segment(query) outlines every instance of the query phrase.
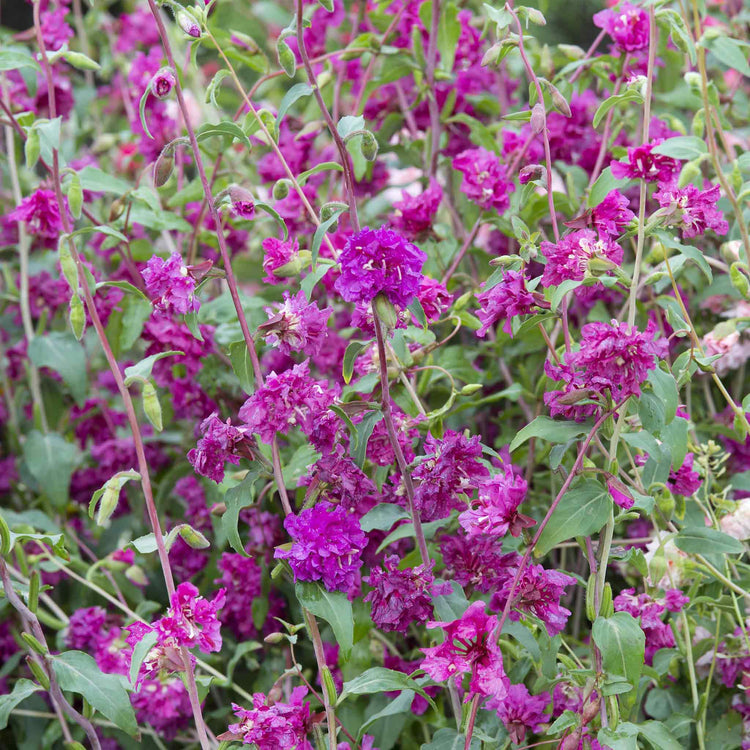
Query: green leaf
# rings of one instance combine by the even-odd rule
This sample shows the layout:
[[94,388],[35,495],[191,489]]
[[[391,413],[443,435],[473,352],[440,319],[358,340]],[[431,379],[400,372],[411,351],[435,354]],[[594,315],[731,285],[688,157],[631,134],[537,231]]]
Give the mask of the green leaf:
[[27,437],[23,447],[24,460],[29,471],[41,488],[49,497],[57,509],[62,508],[66,503],[68,499],[70,479],[78,457],[78,450],[75,445],[67,441],[60,435],[56,433],[42,433],[34,429]]
[[[5,729],[9,718],[14,708],[33,694],[41,690],[40,686],[25,678],[20,678],[16,682],[11,693],[0,696],[0,730]],[[2,53],[0,53],[0,61],[2,61]]]
[[[376,551],[379,553],[395,541],[405,538],[413,538],[415,535],[413,523],[407,523],[401,525],[387,536],[380,545]],[[451,520],[450,516],[439,520],[421,524],[426,538],[431,538],[438,529],[449,524]]]
[[613,107],[630,102],[643,102],[643,98],[638,90],[630,89],[616,96],[610,96],[603,101],[597,109],[592,122],[594,128],[597,128],[606,115]]
[[411,711],[411,706],[415,693],[411,690],[404,690],[394,699],[389,701],[386,707],[366,719],[359,729],[358,738],[361,738],[368,728],[381,719]]
[[71,333],[53,332],[43,336],[37,336],[28,345],[28,355],[35,367],[47,367],[58,373],[69,388],[78,405],[84,403],[87,393],[87,384],[86,357],[83,347]]
[[515,435],[510,445],[510,452],[514,451],[530,438],[537,437],[553,443],[565,443],[577,437],[587,434],[591,430],[591,425],[584,423],[578,423],[570,421],[557,421],[545,416],[538,416]]
[[268,204],[262,201],[255,201],[255,208],[263,211],[273,218],[275,220],[282,230],[284,240],[287,240],[288,236],[288,229],[285,221],[275,209]]
[[150,132],[146,118],[146,114],[145,110],[148,99],[151,94],[151,87],[147,86],[142,95],[139,104],[139,114],[140,122],[145,134],[147,135],[149,139],[153,139],[153,136]]
[[129,676],[131,685],[135,685],[141,665],[156,642],[158,637],[158,633],[155,629],[146,633],[140,641],[138,641],[133,649],[131,660]]
[[633,616],[625,612],[616,612],[610,617],[597,617],[592,627],[592,636],[601,653],[603,668],[607,674],[624,677],[633,687],[637,687],[644,664],[645,644],[645,635],[638,622]]
[[87,166],[78,172],[83,190],[115,194],[121,196],[133,189],[131,184],[100,169],[92,166]]
[[397,521],[409,518],[408,512],[400,506],[392,503],[385,502],[379,504],[374,507],[360,519],[360,526],[365,533],[374,530],[388,531]]
[[[149,298],[138,288],[129,282],[125,281],[104,281],[96,283],[96,289],[111,287],[118,288],[126,292],[126,293],[150,304]],[[128,240],[118,232],[107,227],[93,227],[92,230],[102,229],[104,234],[110,235],[114,232],[120,238],[124,241]]]
[[750,66],[748,62],[747,44],[741,44],[736,40],[726,36],[717,36],[702,43],[721,63],[740,72],[746,77],[750,77]]
[[363,116],[355,116],[347,115],[342,117],[341,117],[337,125],[337,130],[341,138],[345,138],[352,133],[358,130],[363,130],[365,127],[365,120]]
[[659,721],[649,721],[638,725],[639,734],[644,737],[651,745],[654,750],[681,750],[683,746],[674,735],[671,730]]
[[154,364],[159,360],[166,357],[176,355],[183,355],[184,351],[170,350],[152,355],[141,360],[137,363],[124,369],[125,378],[125,385],[129,386],[135,382],[150,379]]
[[302,97],[306,97],[313,93],[313,89],[307,82],[295,84],[285,94],[280,104],[276,120],[277,127],[280,125],[283,118],[291,106]]
[[321,617],[328,622],[333,631],[334,637],[341,650],[341,659],[348,659],[353,645],[354,626],[352,604],[343,592],[330,592],[326,590],[317,582],[297,582],[295,588],[296,597],[300,605],[317,617]]
[[123,309],[119,339],[119,344],[121,352],[126,352],[139,340],[141,333],[146,322],[151,316],[153,309],[150,301],[138,297],[130,296],[126,296],[120,304]]
[[378,410],[374,410],[367,413],[359,423],[355,427],[354,440],[350,441],[350,451],[353,459],[359,468],[363,468],[366,458],[366,453],[369,440],[374,428],[379,420],[383,418],[383,413]]
[[236,123],[229,121],[223,121],[216,124],[207,124],[203,126],[197,131],[196,136],[198,143],[212,137],[219,137],[235,139],[241,141],[250,148],[252,148],[251,142],[246,134]]
[[349,384],[353,376],[354,364],[360,353],[369,346],[370,342],[352,341],[347,346],[344,354],[342,370],[343,378],[346,384]]
[[297,181],[300,186],[304,185],[309,178],[315,174],[325,171],[333,170],[342,172],[344,167],[339,163],[330,161],[320,163],[302,173],[297,177]]
[[675,538],[675,544],[682,551],[691,554],[741,554],[744,550],[744,546],[740,541],[725,533],[712,528],[696,526],[683,529]]
[[249,353],[246,343],[244,340],[234,342],[229,345],[229,356],[232,368],[239,381],[241,387],[245,393],[250,394],[253,392],[254,375]]
[[240,538],[238,529],[239,513],[242,509],[251,505],[254,501],[254,485],[260,474],[260,469],[256,468],[249,471],[245,478],[236,486],[227,490],[224,496],[224,501],[226,505],[226,510],[222,516],[222,526],[225,534],[231,546],[238,553],[248,557]]
[[654,394],[660,399],[664,406],[665,420],[666,424],[670,424],[675,417],[679,402],[679,393],[675,379],[672,374],[663,370],[657,366],[655,369],[650,371],[647,380],[651,384]]
[[216,100],[217,91],[218,91],[224,78],[230,75],[230,71],[225,68],[222,68],[214,75],[206,90],[205,102],[210,103],[219,110],[219,106]]
[[[459,733],[456,729],[445,727],[436,731],[429,743],[422,744],[420,750],[464,750],[466,741],[466,737],[464,733]],[[475,731],[475,736],[473,736],[471,741],[470,750],[479,750],[482,746],[481,740],[477,737]]]
[[623,179],[615,178],[612,173],[610,167],[606,167],[602,172],[592,187],[587,200],[588,207],[592,208],[600,204],[604,199],[612,190],[623,187],[629,183],[630,179]]
[[534,551],[535,556],[542,556],[557,544],[573,537],[586,536],[596,533],[602,528],[609,518],[612,506],[612,500],[607,487],[593,479],[585,479],[565,493],[540,536]]
[[708,153],[708,147],[703,139],[693,136],[676,136],[665,140],[653,148],[653,152],[662,155],[681,160],[691,160]]
[[405,673],[381,667],[374,667],[367,670],[357,677],[345,683],[337,704],[339,705],[350,695],[366,695],[393,691],[410,690],[418,693],[427,699],[434,708],[434,702],[416,682]]
[[24,48],[19,47],[14,49],[8,49],[0,50],[0,71],[4,71],[15,70],[25,68],[31,68],[37,71],[41,71],[41,67],[31,54]]
[[436,619],[445,622],[452,622],[461,618],[468,608],[469,604],[463,589],[456,581],[450,581],[451,592],[447,594],[440,594],[433,597],[433,602]]
[[341,214],[348,210],[348,206],[343,207],[337,207],[329,218],[319,224],[315,231],[312,242],[311,248],[312,264],[312,268],[315,269],[320,249],[324,236],[328,231],[337,221]]
[[129,735],[135,736],[138,730],[134,712],[124,685],[125,679],[122,675],[109,674],[102,671],[91,656],[80,651],[68,651],[51,657],[53,669],[61,689],[82,694],[91,706]]

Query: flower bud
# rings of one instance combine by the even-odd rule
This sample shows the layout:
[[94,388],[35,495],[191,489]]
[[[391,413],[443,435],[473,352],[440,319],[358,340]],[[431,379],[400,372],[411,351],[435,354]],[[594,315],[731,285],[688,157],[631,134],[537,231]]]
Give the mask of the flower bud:
[[162,411],[159,399],[153,383],[149,380],[144,383],[142,392],[144,412],[151,423],[157,431],[161,432],[163,428],[162,415]]
[[109,217],[109,221],[112,222],[116,220],[121,217],[124,212],[126,205],[124,198],[118,198],[114,201],[113,201],[110,207]]
[[152,95],[159,99],[164,99],[169,95],[176,84],[176,77],[174,71],[169,67],[162,67],[153,77],[150,83],[150,87]]
[[584,706],[582,713],[582,723],[585,725],[589,723],[599,713],[600,707],[600,699],[597,695],[597,697],[588,701]]
[[290,191],[290,181],[284,177],[276,182],[273,188],[273,196],[274,200],[280,201],[285,199],[288,195]]
[[22,632],[20,635],[24,641],[32,650],[41,655],[45,655],[48,651],[46,647],[35,637],[31,634],[27,632]]
[[228,192],[231,204],[231,209],[235,216],[245,219],[251,219],[254,217],[255,207],[253,196],[247,189],[236,185],[233,185],[228,188]]
[[482,389],[482,385],[478,383],[472,383],[464,386],[460,391],[461,395],[467,395],[465,396],[471,395],[477,392]]
[[532,164],[523,167],[519,173],[519,180],[520,184],[526,184],[533,180],[538,180],[545,181],[547,174],[545,166],[538,164]]
[[373,302],[373,310],[378,316],[384,327],[391,330],[396,327],[398,320],[396,309],[387,297],[381,293],[376,296]]
[[162,151],[156,161],[154,168],[154,183],[155,187],[160,188],[164,186],[168,181],[173,171],[175,163],[174,156],[174,149],[168,145]]
[[132,565],[127,568],[124,574],[127,580],[139,587],[145,587],[148,583],[148,579],[141,567],[137,565]]
[[559,90],[552,84],[548,82],[547,86],[551,96],[552,102],[556,109],[567,118],[571,118],[572,114],[569,104],[566,99]]
[[69,322],[72,330],[77,340],[81,340],[85,331],[86,325],[86,318],[84,308],[79,294],[76,291],[71,297],[69,311]]
[[544,106],[541,102],[537,102],[532,109],[530,122],[532,131],[536,134],[539,134],[543,132],[545,126],[546,118]]
[[49,677],[41,666],[31,656],[27,656],[26,659],[27,664],[36,680],[41,685],[44,690],[49,690],[50,684]]
[[366,160],[372,162],[377,158],[378,150],[378,144],[373,134],[369,131],[366,131],[362,134],[361,149],[362,154]]
[[176,22],[185,34],[192,38],[200,38],[202,34],[200,26],[197,21],[192,15],[182,9],[176,15]]
[[275,632],[268,635],[264,638],[264,642],[270,645],[278,644],[285,640],[286,636],[282,633],[278,632]]

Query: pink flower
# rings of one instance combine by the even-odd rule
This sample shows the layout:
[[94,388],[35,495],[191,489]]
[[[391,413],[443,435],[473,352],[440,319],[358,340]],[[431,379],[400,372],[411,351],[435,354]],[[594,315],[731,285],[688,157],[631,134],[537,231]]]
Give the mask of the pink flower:
[[483,325],[475,334],[480,337],[484,337],[489,329],[493,327],[498,320],[505,319],[503,331],[512,337],[512,319],[517,316],[530,313],[542,308],[548,308],[549,304],[540,293],[530,292],[526,287],[526,278],[523,272],[519,271],[507,270],[500,282],[480,293],[477,298],[482,308],[476,313]]
[[513,183],[506,178],[506,167],[502,164],[497,156],[483,148],[475,148],[464,151],[453,159],[453,167],[463,174],[461,189],[470,200],[485,210],[495,209],[499,213],[503,213],[509,206],[509,193],[515,190]]
[[180,645],[188,648],[199,647],[203,653],[217,652],[221,650],[222,640],[217,612],[223,607],[226,597],[226,589],[220,589],[212,601],[205,600],[193,584],[187,582],[179,584],[171,600],[170,616],[161,619],[166,629],[174,635]]
[[176,77],[174,71],[169,67],[161,67],[154,75],[149,84],[152,95],[159,99],[164,99],[169,95],[176,84]]
[[729,226],[722,213],[715,205],[720,197],[720,187],[715,185],[707,190],[701,191],[693,185],[689,184],[683,190],[671,185],[662,185],[654,195],[663,209],[668,211],[667,222],[672,226],[677,226],[681,228],[683,237],[689,238],[704,234],[706,230],[710,229],[722,236],[728,232]]
[[634,499],[628,494],[621,489],[618,485],[620,485],[619,481],[610,481],[606,483],[611,496],[616,505],[625,510],[629,510],[634,504]]
[[506,698],[501,701],[492,700],[487,703],[486,709],[496,709],[498,716],[509,733],[511,741],[518,745],[523,743],[527,731],[538,734],[550,716],[544,713],[551,700],[549,693],[544,692],[532,697],[525,684],[510,684]]
[[472,603],[459,619],[449,622],[428,622],[427,628],[443,628],[446,640],[440,645],[421,649],[426,655],[420,666],[434,680],[443,682],[462,674],[470,674],[469,690],[464,699],[466,703],[476,694],[502,700],[506,698],[510,682],[504,672],[502,653],[493,635],[498,623],[497,617],[486,615],[484,602],[479,601]]
[[606,234],[613,237],[620,235],[625,227],[635,218],[635,214],[628,208],[629,200],[617,190],[612,190],[607,195],[592,211],[591,220],[593,227],[601,234]]
[[430,182],[430,187],[416,197],[412,196],[406,191],[402,191],[402,200],[394,203],[394,211],[390,216],[390,223],[393,228],[402,233],[408,240],[414,240],[431,229],[433,220],[441,203],[443,195],[441,187],[433,178]]
[[215,412],[201,422],[200,429],[202,436],[198,442],[196,448],[190,450],[187,456],[196,473],[211,479],[218,484],[224,479],[224,466],[227,461],[235,465],[239,464],[238,446],[247,439],[245,428],[232,427],[230,418],[223,423]]
[[257,328],[268,342],[275,345],[285,354],[290,355],[297,350],[309,356],[318,354],[328,335],[327,322],[332,311],[330,307],[321,310],[314,302],[308,302],[304,291],[300,290],[294,297],[285,291],[283,303],[275,303],[265,311],[270,315],[268,321]]
[[146,267],[141,272],[145,282],[147,291],[152,298],[155,310],[164,315],[185,314],[198,310],[201,304],[195,295],[196,280],[190,275],[188,268],[184,265],[180,254],[175,252],[167,260],[155,255],[149,260]]
[[627,148],[627,161],[623,162],[614,160],[610,162],[611,171],[613,176],[619,179],[629,178],[634,179],[643,179],[650,182],[658,182],[671,183],[679,174],[681,167],[680,162],[673,158],[659,154],[653,153],[653,148],[662,142],[662,138],[655,138],[651,143]]
[[672,470],[666,483],[668,488],[672,493],[689,497],[693,495],[700,487],[702,483],[700,476],[697,472],[693,470],[694,457],[694,453],[687,453],[685,459],[680,467],[676,470]]
[[275,285],[295,276],[299,273],[301,266],[299,259],[299,245],[296,239],[284,241],[272,237],[263,240],[262,245],[265,255],[262,266],[267,276],[262,280],[269,284]]
[[449,306],[453,299],[453,295],[447,292],[446,287],[440,282],[426,276],[422,278],[417,294],[417,298],[422,306],[427,320],[433,322],[437,321]]
[[541,249],[547,260],[542,277],[542,285],[546,287],[558,285],[565,280],[584,280],[591,260],[596,259],[620,266],[624,254],[622,248],[607,235],[598,234],[590,229],[582,229],[564,236],[555,244],[545,241],[541,243]]
[[649,17],[647,12],[624,1],[618,10],[608,9],[596,13],[593,17],[594,25],[606,31],[613,39],[616,47],[624,51],[631,52],[648,48],[649,40]]
[[18,207],[8,214],[7,218],[17,222],[23,221],[26,226],[26,230],[31,234],[45,240],[57,240],[63,229],[63,225],[55,193],[51,190],[39,189],[26,198],[22,200]]

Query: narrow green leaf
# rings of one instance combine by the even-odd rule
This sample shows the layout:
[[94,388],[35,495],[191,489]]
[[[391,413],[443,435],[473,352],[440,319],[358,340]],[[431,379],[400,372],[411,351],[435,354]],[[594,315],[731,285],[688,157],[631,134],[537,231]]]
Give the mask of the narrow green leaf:
[[676,136],[665,140],[653,148],[653,152],[662,155],[681,160],[691,160],[708,153],[708,148],[704,140],[693,136]]
[[360,525],[363,531],[368,532],[374,530],[388,531],[397,521],[409,518],[408,512],[402,507],[392,503],[385,502],[379,504],[374,507],[360,519]]
[[744,552],[744,545],[732,536],[712,528],[695,526],[684,529],[675,537],[675,544],[681,550],[690,554],[740,554]]
[[374,667],[367,670],[357,677],[345,683],[338,702],[339,706],[349,695],[365,695],[395,691],[408,690],[418,693],[424,697],[434,706],[434,702],[416,682],[405,673],[381,667]]
[[277,128],[278,127],[289,109],[295,102],[304,97],[311,95],[313,91],[312,87],[307,82],[295,84],[287,91],[281,101],[276,119]]
[[124,372],[125,376],[125,385],[128,386],[137,381],[150,378],[154,364],[159,360],[174,355],[184,355],[182,351],[171,350],[148,356],[132,366],[125,368]]
[[29,357],[36,367],[47,367],[58,373],[69,388],[76,401],[79,405],[85,401],[88,383],[86,365],[86,357],[83,347],[71,333],[52,332],[42,336],[37,336],[30,343],[28,347]]
[[300,605],[317,617],[321,617],[328,622],[333,631],[334,637],[341,650],[341,659],[347,659],[353,646],[353,614],[352,605],[344,592],[329,592],[317,582],[297,582],[295,589],[296,597]]
[[346,384],[349,384],[353,376],[354,364],[359,355],[369,344],[369,342],[352,341],[348,344],[344,354],[342,370],[343,378]]
[[28,435],[23,447],[24,461],[29,471],[41,488],[49,497],[57,509],[62,508],[67,502],[71,475],[76,464],[78,456],[78,448],[56,433],[42,433],[34,429]]
[[141,640],[137,643],[133,649],[131,660],[129,676],[131,685],[135,685],[141,665],[156,642],[158,637],[158,633],[155,629],[146,633]]
[[248,556],[241,541],[238,530],[239,512],[244,508],[253,504],[255,495],[254,485],[261,473],[258,467],[250,470],[243,480],[237,485],[226,492],[224,496],[224,501],[226,505],[226,510],[222,516],[222,527],[231,546],[237,553]]
[[199,143],[202,141],[212,137],[219,137],[235,139],[240,141],[252,149],[252,145],[248,137],[239,125],[231,121],[223,121],[216,124],[208,124],[204,125],[197,131],[196,136]]
[[584,423],[578,423],[570,421],[557,421],[545,416],[539,416],[519,431],[513,439],[509,448],[511,452],[515,450],[532,437],[537,437],[553,443],[565,443],[577,437],[587,434],[591,430],[591,425]]
[[[11,693],[0,696],[0,730],[3,730],[7,726],[8,720],[14,708],[33,694],[43,689],[40,686],[28,679],[24,678],[20,678],[16,682]],[[1,53],[0,54],[0,61],[2,60]]]

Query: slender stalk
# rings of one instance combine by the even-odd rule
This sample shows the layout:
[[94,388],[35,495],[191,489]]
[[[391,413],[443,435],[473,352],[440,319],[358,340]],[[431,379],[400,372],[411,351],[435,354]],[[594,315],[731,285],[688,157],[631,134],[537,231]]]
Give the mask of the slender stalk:
[[437,49],[439,22],[441,7],[441,0],[431,0],[431,20],[426,59],[425,79],[427,87],[428,107],[430,115],[430,147],[428,167],[429,176],[434,177],[437,171],[437,164],[440,140],[440,113],[438,105],[435,81],[435,76],[437,61]]
[[[627,323],[629,328],[633,327],[635,320],[636,305],[641,267],[645,238],[645,220],[647,189],[646,181],[641,179],[639,189],[639,202],[638,227],[634,267],[628,302],[628,310]],[[651,103],[657,39],[657,29],[653,4],[649,9],[649,44],[642,132],[642,142],[645,146],[649,141],[649,131],[651,115]]]
[[481,214],[479,215],[462,246],[449,267],[444,274],[442,280],[442,284],[445,285],[456,270],[475,238],[481,225]]
[[382,323],[376,311],[373,309],[374,324],[378,351],[382,409],[387,432],[406,491],[410,515],[413,522],[415,535],[423,564],[429,566],[430,558],[419,512],[414,503],[414,487],[411,475],[400,444],[398,440],[396,428],[393,419],[387,365],[387,360]]
[[464,746],[465,750],[470,750],[475,722],[480,702],[482,698],[481,694],[476,694],[472,699],[470,709],[470,711],[467,722],[465,744]]

